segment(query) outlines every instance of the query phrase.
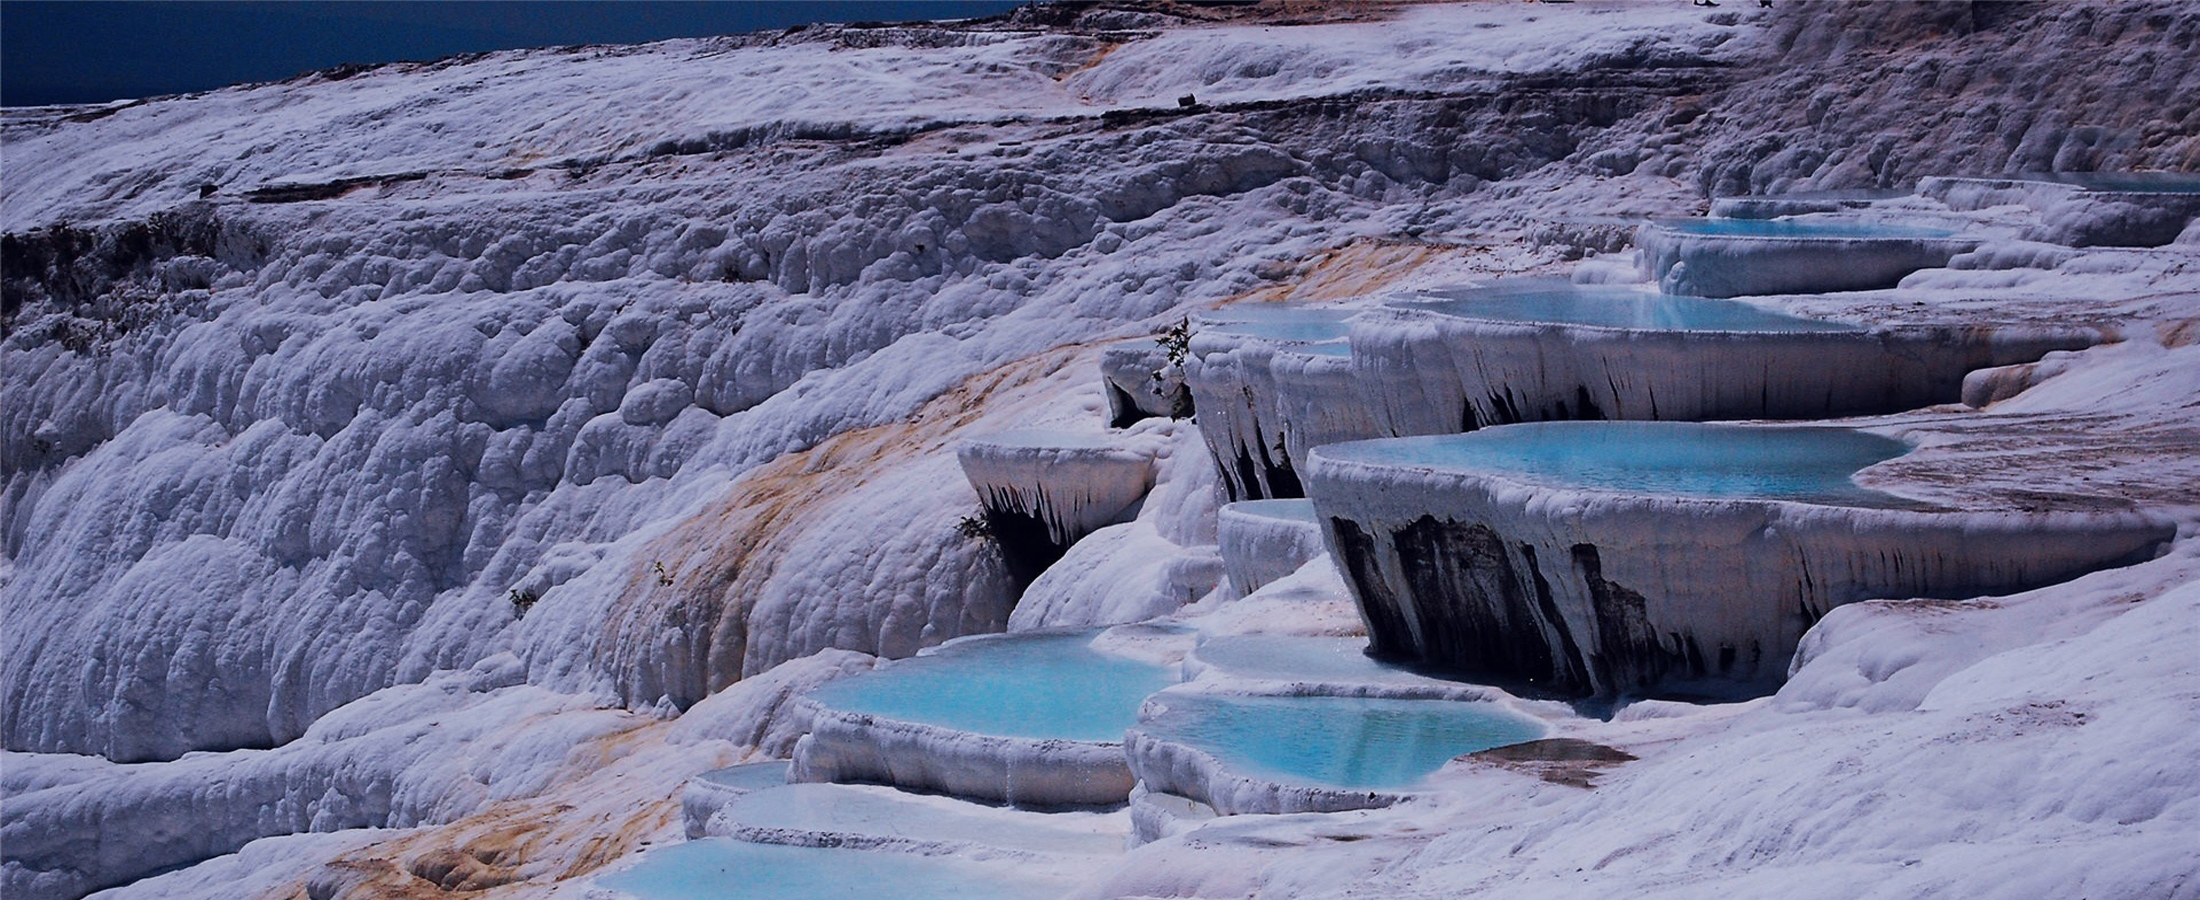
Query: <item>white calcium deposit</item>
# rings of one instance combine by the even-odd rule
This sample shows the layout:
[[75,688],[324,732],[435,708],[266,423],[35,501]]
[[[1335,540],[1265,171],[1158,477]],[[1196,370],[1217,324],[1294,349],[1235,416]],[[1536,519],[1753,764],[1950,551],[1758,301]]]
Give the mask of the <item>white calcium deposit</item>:
[[[1171,615],[1220,634],[1357,632],[1346,589],[1323,557],[1237,601],[1219,593],[1218,484],[1193,421],[1141,422],[1155,484],[1136,508],[1077,544],[1023,596],[956,458],[962,440],[1011,429],[1102,431],[1104,348],[1234,303],[1339,303],[1400,287],[1633,269],[1614,257],[1645,217],[1698,214],[1712,195],[1912,186],[1923,176],[2192,167],[2200,10],[2178,3],[1695,6],[1673,2],[1033,10],[988,25],[857,28],[495,53],[98,106],[0,113],[0,290],[0,894],[15,898],[586,897],[593,876],[683,835],[681,787],[698,772],[786,755],[810,723],[798,696],[810,686],[971,633]],[[1869,473],[1940,503],[2030,490],[2171,519],[2181,535],[2162,558],[2010,597],[1842,606],[1806,635],[1785,689],[1743,706],[1637,703],[1608,721],[1551,703],[1534,710],[1556,729],[1639,757],[1599,769],[1592,790],[1493,763],[1453,763],[1421,800],[1377,812],[1204,818],[1188,807],[1135,852],[1076,863],[1084,897],[1382,896],[2169,897],[2200,886],[2195,525],[2200,466],[2197,226],[2163,247],[2080,247],[2076,222],[2124,220],[1993,196],[1968,205],[1920,195],[1869,214],[1963,220],[1986,242],[1881,292],[1765,298],[1767,305],[1861,322],[2057,321],[2112,308],[2123,342],[2063,355],[1984,408],[1936,406],[1873,427],[1950,437],[1931,467]]]

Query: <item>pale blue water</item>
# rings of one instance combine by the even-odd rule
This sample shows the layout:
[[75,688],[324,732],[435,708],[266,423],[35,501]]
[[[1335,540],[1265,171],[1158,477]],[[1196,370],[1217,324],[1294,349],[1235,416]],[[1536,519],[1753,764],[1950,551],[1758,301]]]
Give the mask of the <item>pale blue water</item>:
[[1145,726],[1154,736],[1210,751],[1239,773],[1296,783],[1356,789],[1408,789],[1451,758],[1466,753],[1542,737],[1542,726],[1487,703],[1335,697],[1266,697],[1197,695],[1165,698],[1167,710]]
[[1073,886],[1064,879],[1041,877],[1013,864],[979,862],[952,857],[931,857],[900,853],[748,843],[722,838],[706,838],[656,849],[638,866],[598,878],[595,884],[649,900],[877,900],[1032,900],[1059,897]]
[[2022,177],[2074,185],[2090,190],[2108,192],[2159,193],[2200,193],[2200,173],[2140,172],[2120,173],[2062,173]]
[[1528,484],[1691,496],[1790,500],[1834,505],[1897,508],[1917,503],[1857,486],[1852,477],[1861,468],[1904,454],[1910,446],[1893,438],[1837,427],[1753,427],[1695,423],[1629,422],[1554,422],[1507,425],[1464,434],[1349,442],[1320,448],[1324,455],[1341,460],[1489,473]]
[[731,788],[757,790],[786,784],[790,763],[786,761],[771,761],[729,767],[708,771],[696,776],[698,780]]
[[1235,635],[1210,638],[1193,651],[1197,660],[1237,676],[1268,680],[1305,682],[1410,684],[1433,682],[1429,678],[1375,660],[1364,653],[1367,642],[1364,638],[1341,638],[1286,635]]
[[1792,200],[1880,200],[1910,196],[1912,192],[1907,189],[1837,189],[1833,190],[1795,192],[1783,194],[1745,195],[1717,198],[1721,200],[1765,200],[1769,201]]
[[1342,340],[1349,330],[1343,321],[1359,310],[1272,304],[1235,306],[1201,314],[1195,324],[1195,332],[1238,335],[1271,340],[1298,342],[1321,342]]
[[1955,232],[1949,229],[1855,223],[1804,222],[1780,219],[1691,218],[1655,220],[1657,226],[1686,234],[1724,236],[1797,238],[1835,238],[1858,239],[1883,238],[1940,238],[1953,236]]
[[1224,508],[1245,515],[1284,520],[1310,522],[1316,520],[1312,501],[1303,499],[1280,499],[1241,501],[1226,504]]
[[1625,287],[1552,284],[1533,288],[1437,288],[1416,296],[1431,298],[1401,304],[1454,316],[1499,321],[1567,324],[1666,331],[1825,332],[1858,331],[1859,326],[1790,315],[1738,301],[1661,294]]
[[837,784],[792,784],[746,794],[728,805],[723,813],[733,824],[744,827],[833,836],[861,836],[918,841],[962,841],[990,847],[1047,852],[1107,855],[1122,852],[1125,836],[1124,832],[1093,827],[1100,817],[1090,813],[1047,814],[1005,810],[885,789]]
[[1066,634],[1020,635],[962,642],[935,653],[904,660],[886,668],[829,683],[809,695],[829,708],[995,736],[1092,741],[1120,741],[1145,696],[1177,682],[1171,669],[1097,652],[1090,648],[1092,631]]
[[1045,429],[1019,429],[979,434],[971,438],[971,442],[1006,447],[1062,448],[1081,449],[1103,449],[1117,446],[1110,435],[1103,433]]

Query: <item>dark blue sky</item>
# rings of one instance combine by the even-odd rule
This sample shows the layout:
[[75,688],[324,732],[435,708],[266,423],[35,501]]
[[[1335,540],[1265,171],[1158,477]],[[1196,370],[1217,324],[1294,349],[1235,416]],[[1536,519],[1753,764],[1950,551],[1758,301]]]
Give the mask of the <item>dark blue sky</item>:
[[577,43],[624,43],[782,28],[812,22],[891,21],[971,17],[1013,9],[1018,0],[878,0],[713,2],[709,0],[466,0],[462,3],[391,0],[285,0],[278,2],[55,2],[51,0],[0,0],[0,106],[95,102],[202,90],[238,83],[276,80],[339,64],[431,59],[458,53]]

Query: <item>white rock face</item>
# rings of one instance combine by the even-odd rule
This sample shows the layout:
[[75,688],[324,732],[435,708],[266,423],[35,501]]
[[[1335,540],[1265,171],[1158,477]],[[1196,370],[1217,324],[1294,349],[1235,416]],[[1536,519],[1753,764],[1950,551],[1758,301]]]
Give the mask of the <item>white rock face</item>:
[[1352,447],[1315,451],[1308,481],[1329,545],[1368,618],[1372,652],[1523,682],[1564,695],[1606,696],[1687,688],[1716,691],[1721,681],[1761,693],[1779,685],[1803,632],[1837,605],[1882,597],[1958,597],[2036,587],[2099,567],[2143,560],[2177,533],[2165,514],[1872,508],[1758,499],[1692,497],[1534,484],[1466,467],[1371,462],[1349,455]]
[[[1734,8],[1580,3],[1350,7],[1331,25],[1200,24],[1106,11],[1085,28],[863,29],[495,54],[87,109],[0,114],[4,321],[0,341],[0,894],[229,899],[259,890],[381,896],[492,885],[511,896],[578,896],[587,872],[647,840],[676,840],[685,779],[753,756],[731,734],[784,743],[794,718],[751,729],[739,680],[822,650],[899,655],[1007,622],[1015,588],[995,549],[956,528],[977,507],[952,453],[961,436],[1012,427],[1099,428],[1094,349],[1302,279],[1365,294],[1401,272],[1325,265],[1341,247],[1410,245],[1455,277],[1549,272],[1563,256],[1614,249],[1640,217],[1688,214],[1710,195],[1907,184],[1923,173],[2179,168],[2200,148],[2189,114],[2194,11],[2177,3]],[[1820,705],[1629,724],[1678,749],[1589,793],[1488,771],[1393,835],[1373,813],[1224,822],[1154,846],[1088,893],[1160,896],[1563,893],[1821,896],[2163,896],[2190,882],[2191,791],[2193,704],[2182,687],[2188,571],[2155,566],[2130,583],[2082,586],[2084,628],[2041,635],[1963,614],[1932,621],[1958,644],[2012,650],[1888,689],[1931,698],[1900,717]],[[1993,307],[2012,289],[2068,305],[2124,296],[2168,365],[2147,374],[2095,356],[1990,408],[2088,434],[2150,390],[2148,449],[2083,471],[2109,492],[2179,481],[2189,387],[2179,281],[2160,257],[2006,243],[1870,303]],[[1329,563],[1318,561],[1241,601],[1194,607],[1214,629],[1348,635],[1360,627]],[[1162,479],[1139,513],[1154,532],[1079,563],[1098,580],[1215,545],[1212,520],[1188,512],[1216,502]],[[1125,579],[1122,593],[1065,586],[1047,617],[1130,616],[1162,579]],[[1938,487],[2033,473],[2043,451],[2013,445]],[[1843,662],[1852,688],[1943,657]],[[2040,212],[2005,204],[1978,213],[2034,236]],[[2089,726],[2031,712],[2053,702],[2084,706]],[[713,734],[673,744],[681,708]]]
[[1805,237],[1690,233],[1652,223],[1639,230],[1634,244],[1642,251],[1643,274],[1671,294],[1721,298],[1750,295],[1852,291],[1893,287],[1913,271],[1944,266],[1951,258],[1976,246],[1976,240],[1950,237]]
[[1110,346],[1102,353],[1101,374],[1107,386],[1110,426],[1123,427],[1147,417],[1185,418],[1193,413],[1193,401],[1184,383],[1182,369],[1161,345],[1151,340],[1136,340]]
[[1186,364],[1186,381],[1200,414],[1202,431],[1233,501],[1303,497],[1297,471],[1309,449],[1322,443],[1376,436],[1349,355],[1324,351],[1303,343],[1226,334],[1195,334]]
[[1024,591],[1007,623],[1010,631],[1087,627],[1140,621],[1166,615],[1213,593],[1222,580],[1224,564],[1216,548],[1217,475],[1203,448],[1199,429],[1187,422],[1147,422],[1133,427],[1137,440],[1155,442],[1154,487],[1139,504],[1136,520],[1100,529],[1075,543]]
[[2111,324],[1884,326],[1848,331],[1680,331],[1480,320],[1402,306],[1363,312],[1352,331],[1354,369],[1376,434],[1391,436],[1445,434],[1510,423],[1574,419],[1651,420],[1799,419],[1890,412],[1959,400],[1966,374],[1976,369],[2033,361],[2052,351],[2083,348],[2109,339],[2116,332]]
[[812,730],[797,743],[790,779],[799,782],[883,782],[914,790],[943,792],[961,797],[1035,807],[1106,805],[1124,802],[1133,785],[1121,742],[1022,738],[987,735],[812,706]]
[[1311,560],[1326,553],[1310,500],[1244,501],[1222,506],[1217,519],[1220,552],[1232,592],[1240,598],[1292,573]]
[[1952,208],[1974,210],[2019,202],[2041,213],[2042,222],[2029,235],[2035,239],[2075,247],[2108,246],[2156,247],[2171,244],[2200,214],[2200,194],[2184,176],[2170,175],[2171,180],[2128,178],[2119,183],[2088,184],[2080,175],[2059,181],[2052,176],[1998,178],[1941,176],[1922,179],[1918,193],[1940,200]]
[[963,469],[991,516],[1014,517],[1040,530],[1042,538],[1064,548],[1103,526],[1120,521],[1154,485],[1152,455],[1096,434],[1031,430],[984,435],[966,439],[957,450]]

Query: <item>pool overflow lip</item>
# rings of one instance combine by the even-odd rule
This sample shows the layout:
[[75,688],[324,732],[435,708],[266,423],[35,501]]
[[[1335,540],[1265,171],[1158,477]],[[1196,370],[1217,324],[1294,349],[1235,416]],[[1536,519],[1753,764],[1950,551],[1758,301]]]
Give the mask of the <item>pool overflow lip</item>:
[[1241,597],[1291,573],[1325,552],[1311,502],[1303,499],[1242,501],[1223,505],[1217,512],[1217,542],[1229,586],[1234,596]]
[[962,639],[931,653],[823,686],[800,700],[813,719],[813,731],[798,742],[790,778],[795,781],[871,782],[1035,809],[1066,809],[1122,804],[1133,784],[1123,756],[1122,731],[1134,721],[1140,701],[1177,680],[1171,669],[1094,650],[1094,631],[1029,633]]
[[1220,815],[1333,812],[1389,806],[1424,791],[1426,778],[1452,759],[1472,752],[1545,737],[1544,725],[1492,702],[1389,695],[1377,689],[1363,694],[1202,693],[1184,690],[1162,691],[1147,702],[1139,723],[1126,735],[1126,750],[1143,791],[1194,802]]
[[1682,297],[1616,286],[1575,286],[1551,280],[1524,280],[1420,292],[1360,315],[1351,334],[1353,366],[1360,396],[1374,423],[1361,438],[1458,433],[1496,425],[1555,420],[1654,420],[1811,419],[1894,412],[1961,400],[1965,376],[1978,369],[2034,361],[2056,350],[2082,349],[2109,339],[2111,325],[2082,323],[2019,326],[1917,325],[1865,326],[1793,316],[1734,300]]
[[[1222,515],[1290,527],[1311,518],[1342,567],[1370,629],[1369,655],[1595,701],[1701,688],[1722,699],[1777,684],[1800,631],[1749,644],[1704,642],[1692,627],[1661,622],[1664,585],[1616,580],[1643,551],[1582,542],[1548,553],[1561,528],[1521,521],[1553,514],[1576,525],[1674,507],[1716,530],[1738,516],[1756,523],[1756,536],[1790,531],[1788,551],[1808,556],[1814,528],[1852,538],[1843,550],[1901,555],[1895,543],[1853,539],[1875,525],[1937,538],[2000,529],[2053,543],[2043,567],[1943,552],[1927,562],[1943,583],[1880,579],[1917,596],[1969,595],[2042,583],[2145,555],[2168,537],[2161,523],[2135,515],[2017,515],[1952,511],[1855,486],[1853,471],[1907,450],[1897,441],[1846,429],[1648,423],[1511,422],[1605,418],[1612,412],[1585,391],[1540,409],[1518,401],[1509,385],[1489,398],[1496,414],[1465,408],[1450,438],[1303,442],[1296,461],[1286,440],[1237,443],[1235,473],[1223,466],[1233,500]],[[1780,211],[1813,212],[1865,207],[1890,195],[1830,193],[1730,199],[1731,219],[1656,220],[1639,233],[1646,271],[1677,295],[1613,288],[1508,285],[1419,291],[1361,321],[1429,314],[1505,330],[1684,334],[1693,342],[1739,335],[1886,340],[1891,330],[1786,315],[1723,297],[1856,289],[1947,260],[1978,243],[1950,230],[1787,219]],[[1303,713],[1322,704],[1459,706],[1458,700],[1162,692],[1151,695],[1119,746],[1141,794],[1212,813],[1323,811],[1386,805],[1410,795],[1414,784],[1449,758],[1544,737],[1541,726],[1514,714],[1513,732],[1378,776],[1307,772],[1228,743],[1238,729],[1202,730],[1195,721],[1270,705]],[[1364,309],[1278,307],[1233,309],[1200,317],[1182,383],[1160,377],[1166,351],[1152,342],[1125,343],[1104,358],[1112,428],[1152,415],[1190,415],[1205,354],[1243,355],[1268,368],[1279,357],[1350,380],[1379,344],[1345,321]],[[1032,781],[1038,790],[1018,790],[1014,773],[1078,745],[1110,741],[998,734],[828,706],[832,685],[802,700],[819,722],[914,731],[903,752],[972,742],[983,755],[1021,757],[983,768],[1000,788],[896,770],[890,747],[871,771],[841,767],[846,748],[821,748],[816,730],[776,772],[799,782],[850,778],[1044,808],[1120,804],[1132,791],[1106,788],[1107,800],[1066,796],[1059,771]],[[1102,515],[1049,499],[1047,489],[994,486],[985,456],[1123,456],[1099,437],[1024,431],[967,442],[962,458],[995,529],[1028,532],[1059,551]],[[1666,459],[1661,445],[1617,468],[1575,455],[1505,457],[1501,445],[1588,425],[1638,440],[1668,427],[1711,442]],[[1436,509],[1394,528],[1410,510],[1356,509],[1350,482],[1388,468],[1430,487],[1461,481],[1498,513],[1486,522]],[[1718,464],[1701,453],[1742,434],[1748,439],[1808,437],[1853,445],[1829,454],[1758,448],[1743,455],[1825,469],[1811,478]],[[2168,196],[2175,205],[2200,194],[2200,181],[2014,179],[1979,189]],[[1797,609],[1776,616],[1806,627],[1833,606],[1885,591],[1851,559],[1847,591],[1815,596],[1806,570]],[[2098,333],[2038,336],[1996,366],[2091,344]],[[724,769],[694,779],[704,792],[749,797],[749,774]],[[1271,428],[1253,410],[1251,432],[1287,431],[1294,416],[1270,410]],[[1307,490],[1298,471],[1314,468],[1319,515],[1293,499]],[[1836,275],[1823,271],[1828,247],[1863,263]],[[1478,439],[1476,462],[1442,459],[1445,447]],[[1920,193],[1961,193],[1960,178]],[[1769,282],[1747,270],[1790,269]],[[1739,560],[1769,548],[1742,541]],[[1926,330],[1929,341],[1948,343],[1949,329]],[[1975,352],[1956,376],[1982,365]]]
[[1362,405],[1351,400],[1355,392],[1348,337],[1358,307],[1299,304],[1239,304],[1194,316],[1184,368],[1193,406],[1201,413],[1201,434],[1218,464],[1226,496],[1230,501],[1304,497],[1295,469],[1307,449],[1318,443],[1366,435]]
[[1719,298],[1753,295],[1844,292],[1895,287],[1903,277],[1922,269],[1943,267],[1958,254],[1977,248],[1980,240],[1941,229],[1871,225],[1857,222],[1784,219],[1667,219],[1649,221],[1636,232],[1643,276],[1669,293]]
[[998,544],[1018,593],[1067,552],[1068,547],[1092,531],[1127,519],[1153,485],[1155,476],[1150,453],[1122,445],[1106,434],[1043,429],[1022,429],[979,435],[964,440],[957,448],[958,462],[980,499],[986,533]]
[[[1740,436],[1739,462],[1785,464],[1777,445],[1858,433],[1844,429],[1644,422],[1525,424],[1444,438],[1360,442],[1316,449],[1309,481],[1328,545],[1364,615],[1375,655],[1563,697],[1613,699],[1631,696],[1753,696],[1778,687],[1803,631],[1835,606],[1871,598],[1966,597],[2035,587],[2146,557],[2171,536],[2170,526],[2145,514],[1943,509],[1838,484],[1796,482],[1711,459],[1704,468],[1738,478],[1742,489],[1690,482],[1689,453],[1719,452],[1715,442]],[[1810,450],[1803,455],[1844,476],[1878,453],[1864,442],[1859,456]],[[1567,458],[1564,439],[1603,432],[1633,440],[1608,440]],[[1524,451],[1559,453],[1556,467],[1518,458]],[[1490,454],[1470,462],[1469,449]]]

